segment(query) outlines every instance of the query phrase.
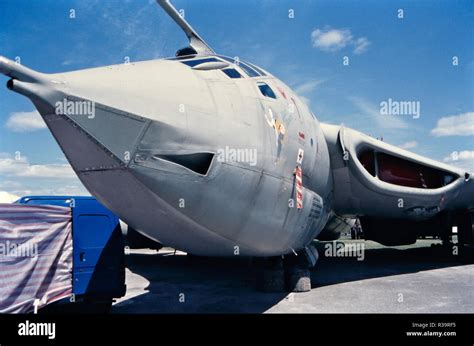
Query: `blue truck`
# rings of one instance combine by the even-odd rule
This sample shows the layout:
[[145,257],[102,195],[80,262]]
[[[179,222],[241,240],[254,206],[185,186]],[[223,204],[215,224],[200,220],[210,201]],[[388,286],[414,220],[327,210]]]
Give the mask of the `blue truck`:
[[93,197],[79,196],[26,196],[18,199],[17,204],[40,205],[52,205],[66,207],[70,207],[72,212],[72,239],[73,243],[72,296],[51,304],[41,309],[40,312],[55,312],[59,309],[76,312],[106,312],[110,310],[114,299],[124,296],[126,291],[125,278],[125,265],[124,242],[118,217],[106,208]]

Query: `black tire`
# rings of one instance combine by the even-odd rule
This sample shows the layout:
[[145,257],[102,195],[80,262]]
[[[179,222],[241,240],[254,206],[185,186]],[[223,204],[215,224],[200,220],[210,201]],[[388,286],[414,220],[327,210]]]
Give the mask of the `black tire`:
[[287,280],[287,290],[291,292],[306,292],[311,291],[311,285],[310,270],[306,268],[294,267],[289,269],[286,276]]

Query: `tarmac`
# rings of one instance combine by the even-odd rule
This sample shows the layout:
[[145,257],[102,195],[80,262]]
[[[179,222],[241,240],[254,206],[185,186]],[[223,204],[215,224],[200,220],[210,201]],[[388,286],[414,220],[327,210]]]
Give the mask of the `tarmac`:
[[[198,258],[170,248],[164,248],[159,251],[144,249],[132,250],[126,257],[127,266],[126,273],[127,294],[113,305],[111,313],[474,313],[474,265],[462,263],[459,258],[440,246],[439,239],[419,239],[415,245],[389,248],[370,241],[346,239],[336,242],[314,242],[320,253],[319,261],[311,272],[312,290],[304,293],[265,293],[257,291],[255,283],[256,277],[255,268],[249,258]],[[343,246],[347,249],[345,253],[332,251]]]

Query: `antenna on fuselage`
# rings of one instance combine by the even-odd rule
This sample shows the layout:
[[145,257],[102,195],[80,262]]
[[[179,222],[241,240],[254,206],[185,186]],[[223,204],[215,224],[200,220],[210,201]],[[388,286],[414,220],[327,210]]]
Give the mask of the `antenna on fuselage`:
[[191,26],[180,14],[176,9],[170,2],[169,0],[156,0],[157,2],[166,12],[178,25],[184,32],[188,38],[190,47],[185,48],[180,50],[175,54],[178,56],[187,55],[191,55],[193,49],[197,55],[204,55],[215,54],[215,53]]

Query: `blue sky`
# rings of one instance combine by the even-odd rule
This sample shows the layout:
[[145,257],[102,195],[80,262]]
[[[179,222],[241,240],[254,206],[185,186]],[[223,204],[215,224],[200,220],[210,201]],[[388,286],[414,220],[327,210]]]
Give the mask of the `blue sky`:
[[[231,56],[238,56],[268,70],[298,92],[306,101],[321,121],[345,125],[426,156],[472,170],[474,164],[474,1],[248,1],[174,0],[177,9],[184,9],[186,18],[216,52]],[[37,0],[0,0],[0,54],[12,59],[19,57],[22,64],[43,72],[59,72],[120,63],[127,57],[135,61],[173,56],[176,50],[187,45],[186,37],[152,0],[83,0],[79,1]],[[86,192],[70,169],[61,151],[27,99],[0,86],[0,196],[51,193],[73,194]],[[380,115],[380,103],[388,100],[420,102],[420,117],[415,119],[410,115]],[[342,64],[345,56],[349,58],[349,65]],[[458,66],[453,65],[453,56],[458,58]],[[75,10],[75,18],[70,18],[71,10]],[[402,9],[404,18],[398,18]]]

